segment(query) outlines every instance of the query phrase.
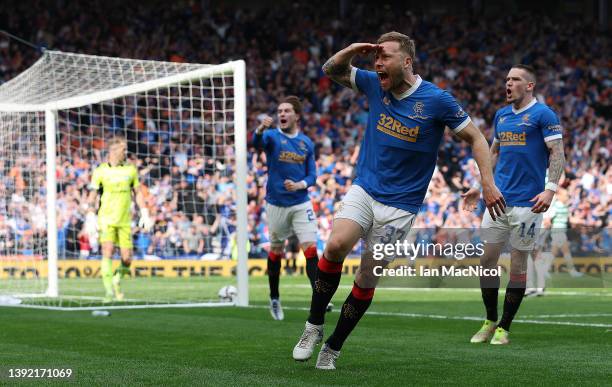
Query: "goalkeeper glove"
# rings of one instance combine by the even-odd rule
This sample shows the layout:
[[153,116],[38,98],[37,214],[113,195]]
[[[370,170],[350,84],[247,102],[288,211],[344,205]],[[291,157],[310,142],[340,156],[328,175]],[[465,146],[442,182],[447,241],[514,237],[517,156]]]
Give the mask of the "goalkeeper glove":
[[149,232],[153,227],[154,226],[154,222],[152,218],[151,218],[149,214],[149,210],[146,208],[141,208],[140,211],[140,218],[138,224],[138,226],[144,230],[145,232]]

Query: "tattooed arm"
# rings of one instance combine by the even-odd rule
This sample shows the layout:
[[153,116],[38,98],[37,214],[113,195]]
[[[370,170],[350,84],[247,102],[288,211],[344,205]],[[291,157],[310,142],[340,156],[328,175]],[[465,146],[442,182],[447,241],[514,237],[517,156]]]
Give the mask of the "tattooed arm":
[[327,61],[322,68],[325,74],[335,82],[346,87],[352,87],[350,78],[351,76],[351,61],[353,57],[359,54],[365,54],[376,50],[378,46],[376,44],[364,43],[354,43],[338,52],[329,59]]
[[558,184],[564,169],[565,163],[565,159],[563,141],[562,139],[556,139],[546,143],[549,151],[549,161],[548,182]]
[[[562,138],[546,142],[549,152],[548,182],[557,185],[564,169],[565,161],[563,142]],[[545,212],[549,208],[555,193],[555,192],[549,189],[545,189],[543,192],[535,196],[531,201],[536,203],[532,208],[532,212],[537,213]]]

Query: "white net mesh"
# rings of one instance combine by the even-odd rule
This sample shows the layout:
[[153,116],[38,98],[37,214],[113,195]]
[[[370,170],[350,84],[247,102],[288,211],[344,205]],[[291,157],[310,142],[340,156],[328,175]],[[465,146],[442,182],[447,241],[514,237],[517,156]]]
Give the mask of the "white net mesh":
[[[218,274],[232,270],[224,261],[236,256],[236,169],[234,127],[235,122],[233,73],[229,71],[210,71],[204,76],[189,76],[179,82],[173,77],[147,88],[141,85],[208,67],[204,65],[109,58],[47,51],[37,63],[16,78],[0,86],[0,118],[0,232],[0,295],[44,294],[46,290],[47,257],[45,118],[44,107],[66,106],[56,112],[56,157],[59,290],[60,298],[25,298],[25,302],[79,306],[96,305],[105,293],[99,274],[101,251],[97,233],[95,208],[88,205],[87,196],[93,170],[106,160],[106,144],[112,136],[122,136],[128,140],[128,162],[137,166],[147,206],[155,220],[155,228],[149,233],[136,227],[138,216],[134,207],[132,229],[135,259],[131,268],[131,278],[121,281],[127,299],[123,303],[148,304],[216,301],[220,282],[202,279],[212,273],[208,261],[215,260]],[[9,112],[7,106],[16,111],[20,105],[33,112]]]
[[209,65],[137,60],[65,53],[54,51],[46,51],[39,61],[15,78],[4,84],[0,88],[0,101],[4,103],[25,104],[42,104],[68,98],[86,95],[166,77],[207,67]]

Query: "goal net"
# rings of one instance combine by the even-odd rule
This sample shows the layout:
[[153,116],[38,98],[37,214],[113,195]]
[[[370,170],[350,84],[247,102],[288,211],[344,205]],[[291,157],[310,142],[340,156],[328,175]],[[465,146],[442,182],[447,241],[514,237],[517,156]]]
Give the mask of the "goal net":
[[[34,65],[12,80],[0,85],[0,303],[53,307],[109,307],[102,301],[105,293],[100,275],[101,249],[98,237],[96,205],[88,202],[92,171],[107,160],[107,145],[110,138],[120,136],[127,140],[127,162],[136,166],[145,201],[155,225],[149,232],[138,227],[138,210],[133,199],[132,220],[133,261],[129,273],[121,282],[125,300],[112,302],[109,306],[144,305],[219,305],[219,289],[228,284],[238,290],[236,295],[226,289],[222,303],[247,304],[246,155],[245,68],[243,60],[213,65],[136,60],[46,51]],[[117,250],[113,259],[113,270],[120,264]]]

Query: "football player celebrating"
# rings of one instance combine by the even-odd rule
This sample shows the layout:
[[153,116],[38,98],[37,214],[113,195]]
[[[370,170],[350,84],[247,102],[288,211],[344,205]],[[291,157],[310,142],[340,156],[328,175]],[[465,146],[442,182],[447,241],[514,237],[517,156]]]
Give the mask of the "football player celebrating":
[[[484,253],[480,264],[487,269],[496,267],[503,246],[509,239],[511,247],[511,260],[510,279],[507,285],[501,320],[497,324],[498,316],[497,308],[500,277],[481,277],[480,282],[482,297],[486,312],[486,318],[482,327],[471,339],[471,343],[482,343],[490,340],[491,344],[509,344],[509,327],[518,310],[526,290],[527,256],[533,249],[542,220],[542,214],[549,208],[562,174],[565,161],[562,137],[562,129],[557,115],[546,105],[537,101],[533,94],[536,81],[534,68],[520,64],[511,68],[506,79],[506,101],[510,104],[496,111],[494,119],[494,139],[490,149],[492,164],[495,169],[495,180],[509,206],[505,214],[495,219],[485,213],[481,226],[486,241]],[[468,207],[472,208],[479,197],[479,190],[473,188],[464,195]],[[547,165],[549,177],[546,183]]]
[[268,167],[268,177],[266,189],[266,211],[271,245],[267,265],[270,293],[270,313],[275,320],[283,320],[284,316],[279,295],[279,280],[285,240],[293,234],[296,235],[306,258],[306,271],[312,287],[314,284],[314,278],[318,261],[316,245],[317,223],[307,189],[316,183],[316,166],[314,156],[314,145],[308,137],[299,131],[299,119],[302,109],[300,99],[294,96],[289,96],[280,103],[277,109],[279,128],[272,128],[273,118],[265,116],[256,131],[253,140],[254,146],[265,150]]
[[[374,266],[385,266],[395,257],[388,257],[381,261],[374,261],[372,253],[374,244],[393,244],[406,239],[419,209],[422,204],[436,164],[438,150],[445,128],[449,127],[457,136],[470,144],[482,174],[485,200],[492,216],[502,215],[504,206],[503,198],[493,182],[487,141],[468,116],[451,95],[413,72],[415,53],[414,41],[407,36],[396,31],[381,35],[376,44],[355,43],[337,53],[324,64],[323,69],[327,75],[339,84],[365,94],[370,106],[368,122],[361,145],[356,180],[342,201],[341,209],[336,213],[331,234],[319,263],[309,316],[303,333],[293,351],[293,359],[300,361],[309,360],[317,344],[322,341],[325,308],[338,288],[344,259],[361,237],[365,240],[365,247],[352,289],[341,309],[340,316],[334,331],[321,348],[316,365],[320,369],[335,369],[335,363],[344,342],[371,304],[378,278],[374,273]],[[353,56],[375,52],[375,73],[350,66]]]

